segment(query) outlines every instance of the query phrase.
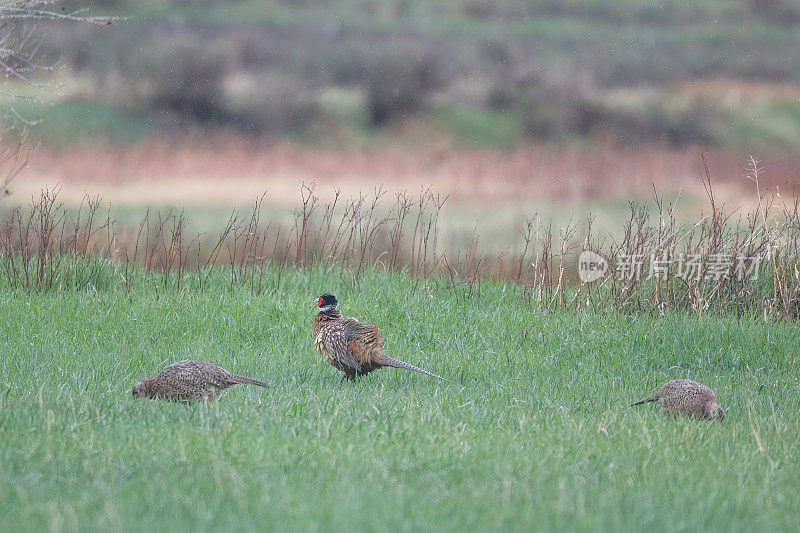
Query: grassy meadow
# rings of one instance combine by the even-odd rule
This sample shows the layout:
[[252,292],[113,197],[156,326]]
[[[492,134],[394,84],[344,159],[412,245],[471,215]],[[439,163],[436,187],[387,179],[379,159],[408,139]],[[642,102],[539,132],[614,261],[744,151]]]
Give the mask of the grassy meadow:
[[[337,268],[288,270],[277,285],[260,296],[230,282],[225,270],[214,270],[203,291],[163,291],[156,276],[125,291],[114,272],[102,289],[43,293],[0,289],[0,444],[0,513],[4,529],[13,531],[172,530],[498,530],[789,530],[795,528],[800,472],[800,404],[796,369],[799,325],[752,318],[698,318],[682,314],[650,317],[543,310],[525,301],[512,285],[484,283],[470,296],[439,278],[413,279],[401,274],[367,271],[356,277]],[[310,333],[317,294],[335,292],[343,312],[380,325],[389,354],[453,380],[455,385],[391,368],[378,371],[354,384],[340,382],[339,374],[315,353]],[[208,359],[235,373],[269,381],[271,388],[236,387],[215,403],[188,405],[130,398],[130,386],[172,362],[187,358]],[[727,416],[722,422],[664,418],[655,406],[629,407],[667,379],[692,377],[714,388]]]
[[[680,1],[521,0],[446,2],[424,0],[303,2],[126,0],[57,1],[7,4],[0,12],[8,30],[0,36],[8,61],[0,159],[4,200],[0,210],[0,531],[698,531],[795,531],[800,500],[800,387],[797,376],[800,330],[800,206],[794,185],[800,181],[800,69],[789,51],[800,47],[800,8],[785,0],[711,0],[695,5]],[[336,293],[343,313],[379,326],[388,354],[453,381],[385,368],[350,384],[315,352],[311,333],[318,295]],[[214,402],[189,404],[131,398],[131,387],[171,363],[188,358],[218,363],[231,372],[269,382],[269,388],[235,386]],[[656,405],[630,406],[674,378],[693,378],[712,387],[727,415],[721,422],[664,417]],[[682,266],[685,255],[697,259],[695,280],[671,266],[646,279],[608,275],[594,285],[578,285],[580,251],[600,252],[606,260],[639,257]],[[760,259],[753,273],[738,279],[724,258]],[[60,4],[62,16],[12,15],[40,5]],[[108,25],[81,18],[109,14]]]

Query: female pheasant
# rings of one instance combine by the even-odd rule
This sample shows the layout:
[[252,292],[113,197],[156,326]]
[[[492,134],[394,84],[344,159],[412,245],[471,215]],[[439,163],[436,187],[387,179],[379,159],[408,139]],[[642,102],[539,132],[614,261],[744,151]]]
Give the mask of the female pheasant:
[[250,378],[234,375],[219,366],[208,362],[185,360],[173,364],[166,367],[154,377],[136,384],[132,390],[132,397],[161,398],[180,401],[209,400],[216,399],[222,391],[234,385],[241,384],[251,384],[266,387],[265,383]]
[[721,419],[725,416],[722,408],[718,405],[714,392],[708,387],[695,381],[687,379],[679,379],[666,382],[652,395],[632,405],[637,405],[649,402],[656,402],[660,404],[665,415],[682,414],[696,416],[702,418],[717,418]]
[[379,368],[386,366],[418,372],[447,381],[442,377],[396,359],[384,355],[382,342],[376,326],[363,323],[352,317],[344,318],[338,310],[338,302],[335,296],[328,292],[319,297],[317,303],[319,311],[315,318],[313,331],[315,346],[323,358],[343,373],[343,379],[355,380],[356,376],[361,376]]

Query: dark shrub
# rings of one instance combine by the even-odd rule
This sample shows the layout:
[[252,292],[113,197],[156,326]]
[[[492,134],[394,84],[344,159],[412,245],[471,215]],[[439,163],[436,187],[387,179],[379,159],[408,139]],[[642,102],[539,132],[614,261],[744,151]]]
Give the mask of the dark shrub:
[[367,74],[367,108],[370,124],[374,127],[382,127],[399,117],[420,111],[423,106],[426,94],[434,86],[434,66],[431,61],[424,57],[407,54],[388,56],[372,67]]

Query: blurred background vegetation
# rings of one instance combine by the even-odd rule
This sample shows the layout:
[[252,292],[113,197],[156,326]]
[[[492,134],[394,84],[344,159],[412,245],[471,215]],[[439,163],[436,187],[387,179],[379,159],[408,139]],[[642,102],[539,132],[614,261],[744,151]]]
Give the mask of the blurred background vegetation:
[[552,145],[600,143],[623,147],[656,144],[795,154],[800,146],[800,64],[794,54],[800,47],[800,4],[790,0],[657,0],[498,0],[494,1],[360,0],[309,1],[203,0],[76,0],[61,7],[67,10],[89,6],[93,13],[126,16],[125,22],[108,26],[44,23],[39,62],[58,66],[56,88],[33,100],[18,103],[17,112],[30,121],[46,116],[48,127],[32,129],[31,135],[49,145],[128,145],[150,138],[220,134],[338,146],[428,143],[433,138],[452,146],[509,149],[540,141]]

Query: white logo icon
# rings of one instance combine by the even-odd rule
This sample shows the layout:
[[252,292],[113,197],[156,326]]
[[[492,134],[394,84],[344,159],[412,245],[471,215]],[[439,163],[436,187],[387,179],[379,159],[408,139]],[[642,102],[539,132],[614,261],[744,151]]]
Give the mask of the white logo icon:
[[585,250],[579,255],[578,262],[578,271],[580,280],[584,283],[592,282],[602,278],[608,269],[608,263],[604,257],[590,250]]

